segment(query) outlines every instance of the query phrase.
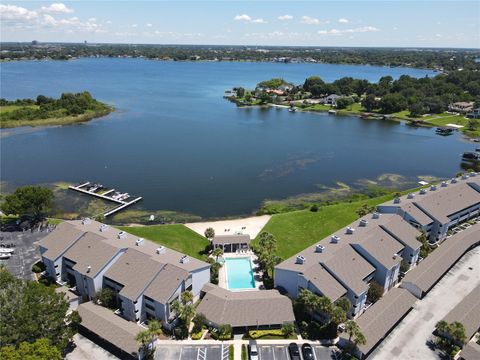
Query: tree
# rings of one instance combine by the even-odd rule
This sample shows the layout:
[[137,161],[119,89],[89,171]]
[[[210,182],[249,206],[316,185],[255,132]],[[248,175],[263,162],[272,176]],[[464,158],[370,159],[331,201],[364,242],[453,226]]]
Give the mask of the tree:
[[310,291],[305,289],[302,289],[299,294],[298,299],[299,302],[305,307],[306,311],[310,313],[312,320],[313,318],[313,312],[315,308],[317,305],[317,295],[316,295]]
[[[348,335],[349,333],[349,342],[355,347],[358,345],[365,345],[366,343],[366,338],[362,332],[361,329],[355,321],[351,320],[347,320],[345,323],[345,330]],[[353,343],[352,341],[353,338]]]
[[287,338],[294,334],[295,330],[295,328],[293,324],[291,323],[287,323],[289,324],[284,324],[281,329],[283,335]]
[[336,108],[339,109],[344,109],[353,104],[354,102],[352,98],[350,97],[340,97],[336,102]]
[[375,98],[375,95],[371,94],[369,94],[361,101],[361,105],[364,107],[367,112],[371,112],[375,109],[379,107],[379,103],[378,102]]
[[197,333],[201,330],[203,326],[207,321],[206,316],[200,313],[197,313],[194,317],[192,321],[193,321],[194,325],[192,332]]
[[396,93],[391,93],[384,96],[383,96],[380,102],[380,109],[382,113],[388,114],[401,111],[405,109],[406,109],[407,105],[405,98],[400,94]]
[[439,339],[437,343],[438,347],[443,350],[448,357],[453,358],[460,349],[458,346],[459,345],[463,346],[467,340],[465,328],[463,324],[459,322],[455,322],[449,323],[443,320],[438,322],[435,326],[437,333],[436,335]]
[[96,297],[102,306],[112,309],[116,307],[117,303],[116,294],[112,289],[108,288],[103,288],[97,292]]
[[158,336],[162,334],[162,330],[160,322],[156,320],[151,320],[148,325],[148,328],[139,332],[135,337],[135,339],[137,342],[146,359],[152,358],[152,356],[155,351],[155,349],[153,345],[155,340]]
[[343,297],[336,301],[336,305],[341,308],[347,313],[349,312],[352,306],[351,303],[348,298],[344,297]]
[[0,358],[3,360],[62,360],[62,355],[58,348],[52,345],[49,340],[44,338],[36,339],[33,343],[25,342],[19,344],[18,349],[11,345],[8,345],[0,348]]
[[245,89],[242,87],[238,87],[236,90],[237,97],[242,98],[245,96]]
[[446,321],[442,320],[438,322],[437,322],[435,326],[435,328],[440,334],[444,334],[448,331],[449,327],[449,325]]
[[316,296],[316,299],[315,310],[321,313],[328,315],[330,315],[332,310],[332,304],[331,300],[327,297],[323,296]]
[[26,186],[15,189],[15,193],[5,196],[4,201],[0,207],[3,212],[8,215],[30,215],[37,221],[42,220],[48,211],[50,211],[53,204],[53,192],[49,189],[39,186]]
[[227,324],[223,324],[219,326],[219,338],[222,340],[230,339],[232,333],[232,329],[231,325]]
[[384,291],[383,287],[377,283],[373,281],[371,281],[369,285],[368,293],[367,294],[367,298],[370,302],[374,303],[380,299],[383,295]]
[[338,306],[334,306],[330,312],[330,321],[335,324],[337,325],[346,321],[347,317],[346,315],[346,311],[340,307]]
[[411,117],[418,117],[424,114],[425,113],[425,109],[423,105],[419,102],[414,102],[408,106],[408,108]]
[[78,327],[79,317],[74,315],[66,316],[69,305],[63,294],[56,293],[53,288],[36,282],[16,279],[5,269],[0,267],[0,306],[1,310],[0,333],[0,346],[10,345],[17,346],[23,342],[31,343],[40,338],[47,338],[52,345],[63,351]]
[[205,231],[204,234],[207,239],[211,239],[215,237],[215,231],[212,227],[208,227]]
[[148,347],[151,341],[151,335],[149,329],[145,329],[145,330],[140,331],[135,337],[136,342],[138,343],[141,350],[145,355],[149,352]]
[[193,301],[193,295],[191,291],[184,291],[183,293],[182,291],[181,297],[182,301],[184,304],[189,303]]
[[356,210],[357,215],[360,217],[362,217],[368,214],[373,212],[375,210],[375,206],[370,206],[366,203],[361,206],[361,207]]
[[212,255],[215,256],[216,260],[217,261],[218,261],[218,257],[223,255],[224,252],[222,248],[216,247],[218,248],[216,248],[212,251]]

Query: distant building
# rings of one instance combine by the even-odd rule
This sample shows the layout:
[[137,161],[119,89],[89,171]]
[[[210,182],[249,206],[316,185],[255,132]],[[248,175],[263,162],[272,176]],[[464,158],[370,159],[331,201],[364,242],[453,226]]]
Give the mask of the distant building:
[[457,102],[449,105],[448,109],[450,110],[448,111],[457,112],[463,114],[465,114],[472,111],[474,103],[472,102]]
[[477,109],[473,109],[472,112],[467,113],[466,117],[472,119],[480,119],[480,108],[475,108]]
[[322,103],[326,105],[336,106],[336,104],[337,100],[341,98],[342,96],[336,94],[332,94],[327,96],[323,98],[322,99]]

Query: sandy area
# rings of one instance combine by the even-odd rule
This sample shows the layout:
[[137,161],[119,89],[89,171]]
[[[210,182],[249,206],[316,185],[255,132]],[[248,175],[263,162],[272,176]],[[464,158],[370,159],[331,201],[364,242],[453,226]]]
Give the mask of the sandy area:
[[208,222],[188,223],[184,225],[203,236],[205,231],[208,227],[212,227],[215,231],[215,235],[232,235],[238,232],[249,235],[252,239],[256,237],[272,216],[269,215],[265,215],[261,216],[258,216],[246,218],[230,220],[225,220]]

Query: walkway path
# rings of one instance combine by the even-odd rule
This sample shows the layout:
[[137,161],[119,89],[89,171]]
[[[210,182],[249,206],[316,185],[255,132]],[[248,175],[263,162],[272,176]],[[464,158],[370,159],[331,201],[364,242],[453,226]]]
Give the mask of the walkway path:
[[427,343],[431,338],[436,323],[440,320],[480,283],[480,248],[478,247],[463,256],[457,263],[443,278],[423,299],[416,302],[413,309],[407,316],[391,333],[371,356],[371,359],[398,359],[413,360],[420,359],[424,360],[433,359],[438,360],[438,355],[428,347]]

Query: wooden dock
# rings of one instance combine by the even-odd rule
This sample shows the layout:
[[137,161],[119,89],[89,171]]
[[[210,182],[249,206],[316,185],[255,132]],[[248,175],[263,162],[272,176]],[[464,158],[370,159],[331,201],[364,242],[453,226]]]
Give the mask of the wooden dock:
[[127,200],[133,198],[127,194],[118,194],[121,195],[128,195],[127,197],[123,199],[117,198],[113,198],[110,194],[115,193],[115,189],[110,189],[102,193],[97,193],[95,189],[95,191],[88,190],[90,185],[95,186],[90,182],[86,182],[76,186],[69,186],[69,189],[88,195],[95,197],[118,204],[115,208],[109,210],[104,213],[103,216],[107,217],[127,207],[136,203],[142,199],[142,197],[137,197],[132,200]]

